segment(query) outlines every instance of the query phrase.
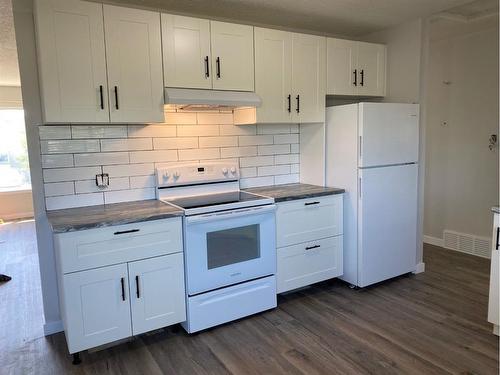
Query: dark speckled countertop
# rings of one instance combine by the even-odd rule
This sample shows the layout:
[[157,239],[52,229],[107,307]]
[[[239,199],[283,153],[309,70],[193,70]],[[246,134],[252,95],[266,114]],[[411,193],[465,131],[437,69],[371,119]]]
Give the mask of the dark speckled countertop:
[[179,216],[183,216],[183,211],[175,207],[157,200],[147,200],[143,201],[127,202],[111,204],[49,211],[47,213],[48,220],[52,227],[53,233],[60,233],[118,225],[161,219]]
[[329,195],[340,194],[345,193],[344,189],[332,187],[325,187],[314,185],[298,183],[292,183],[294,184],[289,184],[273,186],[269,186],[245,189],[243,190],[253,193],[274,198],[275,202],[279,202],[310,198]]
[[500,207],[498,206],[493,206],[492,209],[493,212],[499,214],[500,214]]

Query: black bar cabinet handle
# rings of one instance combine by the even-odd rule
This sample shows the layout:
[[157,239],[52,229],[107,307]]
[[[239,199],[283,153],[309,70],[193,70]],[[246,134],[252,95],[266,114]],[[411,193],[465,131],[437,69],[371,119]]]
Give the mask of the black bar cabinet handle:
[[364,86],[364,71],[363,69],[360,71],[361,79],[360,85],[363,86]]
[[130,230],[120,231],[114,232],[114,235],[118,235],[130,233],[138,232],[141,230],[139,229],[132,229]]
[[104,105],[103,90],[103,86],[101,85],[99,86],[100,100],[100,107],[103,111],[104,109]]
[[220,61],[220,57],[217,57],[216,60],[216,74],[217,78],[221,78],[221,74]]
[[137,298],[140,298],[139,280],[139,276],[137,275],[135,276],[136,288],[136,294]]
[[297,106],[296,111],[298,113],[300,113],[300,95],[297,95],[296,98],[297,102]]
[[354,86],[357,86],[357,70],[356,68],[353,72],[354,77],[354,81],[353,82]]
[[320,203],[319,201],[315,201],[313,202],[307,202],[303,204],[307,206],[311,205],[315,205]]
[[206,78],[209,78],[210,74],[209,73],[209,56],[206,56],[204,60],[205,62],[205,74]]
[[500,246],[500,242],[499,244],[500,238],[500,227],[497,227],[496,240],[496,250],[499,250]]
[[125,301],[125,290],[124,283],[124,279],[122,276],[121,280],[121,284],[122,296],[122,300]]
[[288,102],[288,107],[287,109],[290,114],[291,110],[291,94],[289,94],[287,98]]
[[115,103],[115,105],[116,110],[119,110],[118,93],[118,87],[116,86],[114,86]]
[[315,245],[307,247],[306,246],[305,250],[309,250],[313,249],[318,248],[321,246],[319,245]]

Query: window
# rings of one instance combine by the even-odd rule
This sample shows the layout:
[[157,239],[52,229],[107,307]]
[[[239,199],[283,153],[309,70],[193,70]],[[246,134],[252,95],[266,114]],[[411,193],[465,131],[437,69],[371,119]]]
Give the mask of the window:
[[0,191],[26,190],[31,188],[26,139],[24,116],[24,111],[21,109],[0,109]]

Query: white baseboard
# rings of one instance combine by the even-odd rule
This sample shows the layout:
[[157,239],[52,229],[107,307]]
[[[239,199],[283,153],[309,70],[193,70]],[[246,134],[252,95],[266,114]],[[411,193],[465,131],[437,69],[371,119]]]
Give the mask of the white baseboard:
[[43,327],[45,336],[47,336],[64,331],[64,329],[62,321],[60,320],[61,321],[46,322]]
[[417,274],[425,272],[425,263],[423,262],[421,262],[417,264],[414,272],[413,273],[413,274]]
[[438,238],[430,236],[424,235],[423,238],[423,242],[426,243],[437,246],[442,247],[444,247],[444,241],[442,238]]

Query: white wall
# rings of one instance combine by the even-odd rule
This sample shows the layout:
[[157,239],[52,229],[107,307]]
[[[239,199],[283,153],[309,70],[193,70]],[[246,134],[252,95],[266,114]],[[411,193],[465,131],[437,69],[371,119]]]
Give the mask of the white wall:
[[425,267],[422,263],[423,255],[423,235],[425,156],[425,127],[426,109],[423,95],[425,84],[427,55],[428,51],[428,20],[418,19],[395,27],[366,35],[361,40],[387,44],[387,94],[383,101],[388,102],[420,103],[419,161],[418,211],[417,246],[416,264],[419,272]]
[[492,152],[487,148],[490,134],[498,134],[498,42],[498,16],[494,16],[472,22],[455,21],[448,19],[436,19],[431,23],[430,34],[429,72],[426,93],[428,113],[427,130],[427,161],[425,195],[425,235],[441,239],[445,229],[481,236],[490,237],[492,215],[490,211],[491,206],[498,204],[498,148]]

